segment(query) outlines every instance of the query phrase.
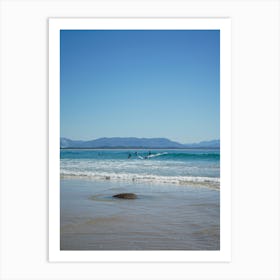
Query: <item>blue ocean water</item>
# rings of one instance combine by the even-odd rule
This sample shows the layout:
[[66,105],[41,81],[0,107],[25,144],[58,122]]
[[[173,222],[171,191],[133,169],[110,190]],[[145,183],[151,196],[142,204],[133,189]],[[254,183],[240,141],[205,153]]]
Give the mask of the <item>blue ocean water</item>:
[[84,177],[94,180],[104,180],[153,183],[189,185],[200,185],[212,188],[219,189],[220,181],[220,151],[217,149],[205,150],[207,149],[198,149],[158,150],[130,150],[124,149],[112,150],[68,149],[61,149],[60,154],[60,171],[61,177]]

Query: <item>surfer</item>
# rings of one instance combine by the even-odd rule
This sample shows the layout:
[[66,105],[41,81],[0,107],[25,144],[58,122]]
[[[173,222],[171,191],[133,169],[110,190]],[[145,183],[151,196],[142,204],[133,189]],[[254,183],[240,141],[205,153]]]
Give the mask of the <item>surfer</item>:
[[128,159],[131,158],[131,153],[128,154]]
[[152,154],[150,150],[148,153],[148,157],[149,156]]

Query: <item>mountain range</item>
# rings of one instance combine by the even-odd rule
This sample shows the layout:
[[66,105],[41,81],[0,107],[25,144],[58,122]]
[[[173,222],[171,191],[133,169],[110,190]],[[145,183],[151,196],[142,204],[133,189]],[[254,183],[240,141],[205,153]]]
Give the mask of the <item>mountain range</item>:
[[220,148],[220,140],[203,141],[198,143],[182,144],[178,142],[172,141],[166,138],[147,138],[125,137],[99,138],[94,140],[85,141],[79,140],[72,140],[67,138],[61,137],[60,140],[60,148],[82,148],[80,149],[87,148],[107,148],[111,149],[118,148],[142,148],[153,149],[157,148],[161,149],[174,148],[172,149],[195,148]]

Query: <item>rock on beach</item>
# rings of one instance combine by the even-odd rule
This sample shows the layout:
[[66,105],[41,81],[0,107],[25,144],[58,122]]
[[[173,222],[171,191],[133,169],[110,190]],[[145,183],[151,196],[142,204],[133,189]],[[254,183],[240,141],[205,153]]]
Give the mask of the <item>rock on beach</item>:
[[136,199],[137,197],[137,195],[133,193],[122,193],[118,194],[112,196],[115,198],[126,199]]

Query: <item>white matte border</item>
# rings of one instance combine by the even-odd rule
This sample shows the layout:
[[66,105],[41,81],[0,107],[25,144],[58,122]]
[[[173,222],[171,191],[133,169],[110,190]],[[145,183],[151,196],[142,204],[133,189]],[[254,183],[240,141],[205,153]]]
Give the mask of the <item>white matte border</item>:
[[[209,19],[191,18],[106,18],[84,19],[67,19],[51,18],[49,21],[49,261],[60,262],[83,262],[87,261],[100,262],[110,262],[114,261],[121,262],[195,262],[209,261],[214,262],[229,262],[231,258],[231,142],[231,20],[228,18],[213,18]],[[60,220],[59,216],[60,210],[60,169],[59,171],[60,149],[59,143],[60,135],[60,63],[60,29],[67,29],[76,30],[80,29],[87,30],[98,30],[143,29],[147,30],[151,29],[180,30],[220,30],[220,113],[221,165],[220,192],[220,251],[60,251]]]

